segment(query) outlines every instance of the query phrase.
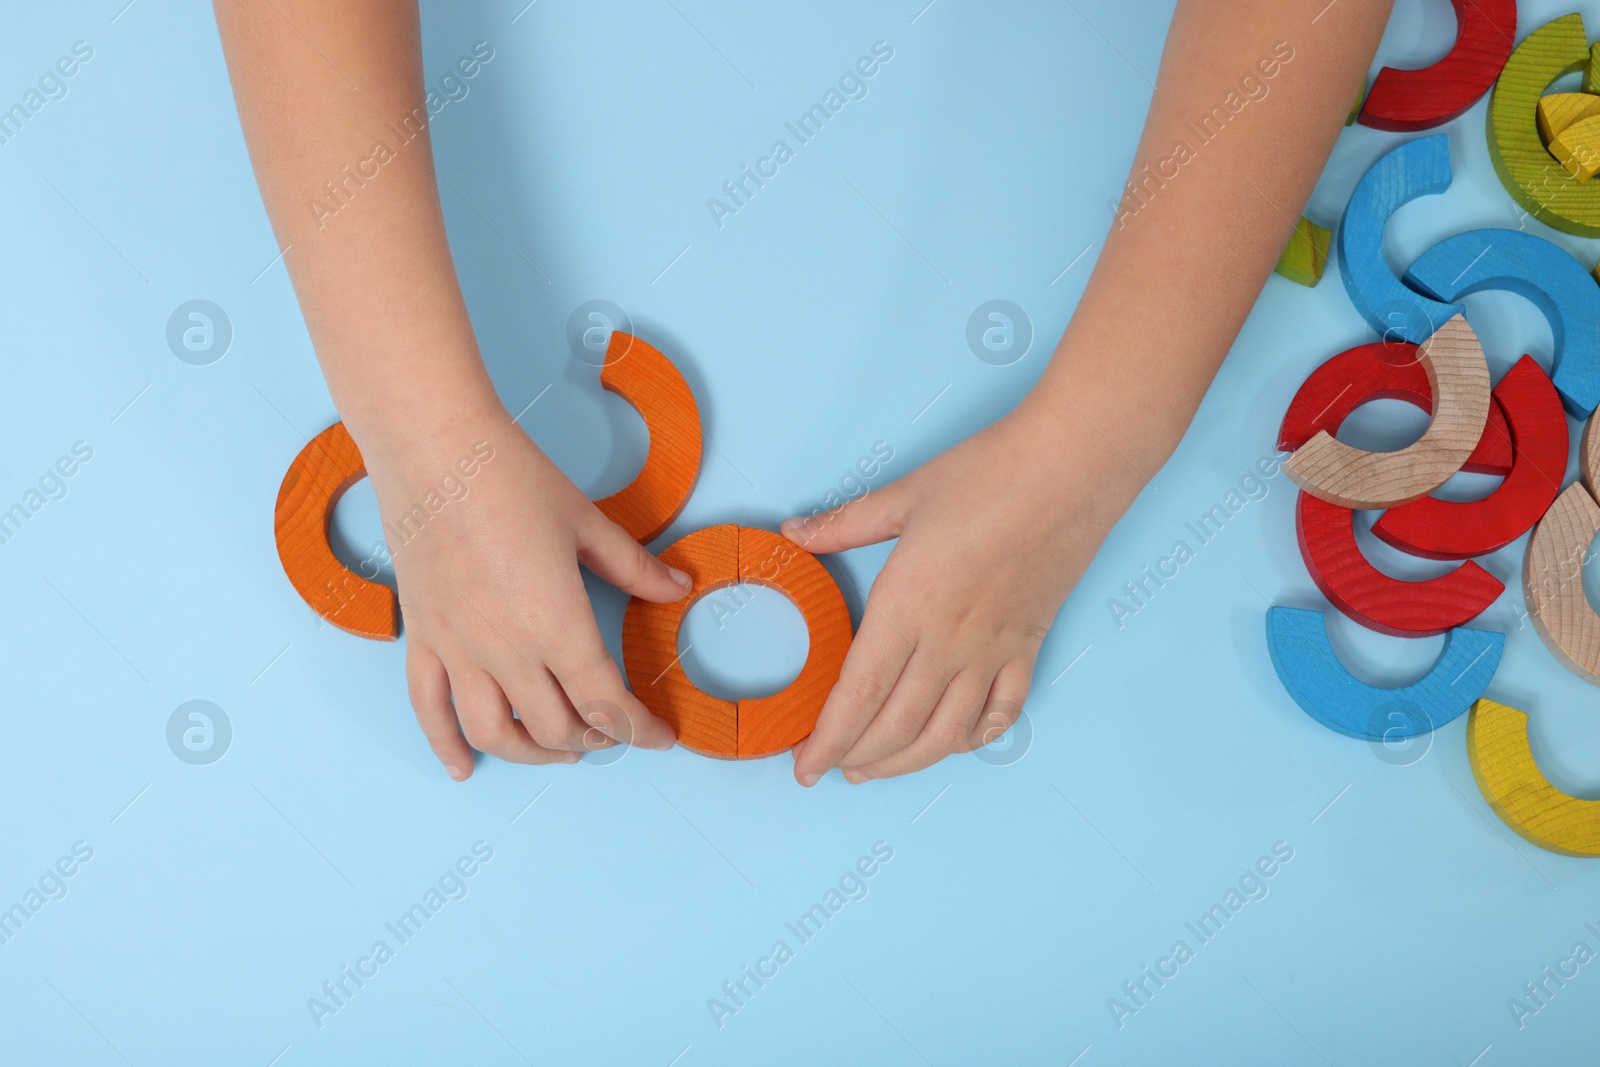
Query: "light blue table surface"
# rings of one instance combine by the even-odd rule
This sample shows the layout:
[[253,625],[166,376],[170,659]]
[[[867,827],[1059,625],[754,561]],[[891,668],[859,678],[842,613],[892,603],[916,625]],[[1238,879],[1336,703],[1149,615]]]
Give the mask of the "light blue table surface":
[[[858,1063],[1556,1064],[1594,1061],[1600,964],[1588,964],[1520,1028],[1507,1003],[1581,941],[1600,951],[1600,868],[1532,847],[1497,820],[1472,781],[1460,718],[1409,750],[1387,751],[1329,732],[1293,705],[1272,673],[1262,635],[1267,605],[1323,606],[1294,545],[1291,485],[1279,474],[1203,546],[1185,529],[1272,454],[1281,410],[1310,368],[1370,335],[1331,270],[1315,290],[1272,278],[1179,451],[1112,534],[1048,637],[1016,740],[897,781],[795,787],[788,756],[736,765],[675,751],[552,770],[483,761],[468,785],[450,783],[423,742],[405,700],[402,645],[363,641],[321,624],[287,584],[273,548],[271,507],[287,463],[335,415],[255,187],[209,5],[193,0],[17,6],[0,38],[0,106],[10,106],[80,40],[94,54],[0,151],[6,352],[0,402],[0,508],[19,501],[76,442],[93,454],[0,550],[0,686],[9,759],[0,781],[0,904],[42,902],[0,948],[0,1061],[7,1064]],[[644,426],[565,345],[567,317],[589,299],[613,300],[683,369],[701,403],[708,446],[698,489],[659,547],[706,524],[765,525],[815,505],[880,441],[899,475],[1005,412],[1037,377],[1096,262],[1150,94],[1171,6],[1137,1],[734,4],[715,0],[473,0],[425,5],[426,71],[433,86],[479,41],[495,56],[433,120],[444,207],[472,315],[502,397],[544,448],[594,496],[625,485],[643,456]],[[1591,797],[1600,786],[1596,693],[1553,660],[1527,623],[1518,586],[1523,538],[1486,561],[1510,588],[1480,622],[1510,635],[1491,696],[1532,712],[1535,753],[1556,785]],[[1397,213],[1387,251],[1400,268],[1445,234],[1522,221],[1489,165],[1482,102],[1448,127],[1456,184]],[[780,687],[804,656],[799,616],[774,594],[720,627],[696,608],[691,672],[733,693]],[[1551,335],[1531,305],[1504,293],[1466,300],[1497,376],[1524,350],[1549,365]],[[1335,648],[1367,680],[1398,685],[1423,673],[1443,641],[1387,639],[1331,618]],[[1378,61],[1419,67],[1445,53],[1455,23],[1441,0],[1401,0]],[[1345,130],[1307,213],[1331,225],[1365,167],[1404,137],[1358,127]],[[1031,320],[1032,350],[1004,367],[976,358],[965,340],[969,315],[992,298],[1015,302]],[[195,366],[168,348],[168,316],[195,298],[223,308],[233,336],[223,358]],[[221,759],[194,766],[168,748],[168,718],[189,700],[213,701],[232,732]],[[894,55],[808,144],[785,131],[878,41]],[[1182,538],[1196,550],[1177,577],[1119,627],[1107,602]],[[795,156],[719,227],[706,202],[782,138]],[[373,494],[360,484],[336,514],[344,558],[361,559],[381,537]],[[1209,941],[1188,929],[1273,850],[1290,855]],[[1423,416],[1386,401],[1352,419],[1350,440],[1402,444]],[[1193,956],[1120,1021],[1108,1005],[1183,940]],[[830,559],[856,618],[886,546]],[[615,653],[625,598],[591,582],[601,626]],[[1406,577],[1442,571],[1362,536],[1375,561]],[[441,887],[426,923],[404,941],[387,926]],[[1590,265],[1600,247],[1526,222]],[[1518,36],[1568,8],[1525,2]],[[830,917],[806,939],[790,928],[817,903]]]

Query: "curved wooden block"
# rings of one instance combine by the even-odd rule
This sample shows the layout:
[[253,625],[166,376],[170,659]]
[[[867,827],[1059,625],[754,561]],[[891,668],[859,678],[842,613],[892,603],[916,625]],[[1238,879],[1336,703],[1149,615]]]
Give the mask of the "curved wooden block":
[[[675,727],[680,745],[719,758],[761,758],[787,749],[808,735],[839,673],[853,636],[848,610],[835,582],[815,557],[775,533],[728,524],[697,530],[662,551],[660,559],[689,573],[695,584],[689,597],[666,605],[633,598],[626,609],[622,638],[624,662],[631,689],[646,707]],[[683,669],[677,647],[679,629],[689,608],[709,591],[740,583],[758,584],[780,591],[796,605],[808,625],[810,651],[797,679],[776,695],[733,702],[710,696],[694,685]]]
[[1488,144],[1496,172],[1515,201],[1537,219],[1564,232],[1591,237],[1600,236],[1600,186],[1577,182],[1547,150],[1537,127],[1538,98],[1558,79],[1588,66],[1591,52],[1581,14],[1574,13],[1549,21],[1528,35],[1512,52],[1491,93],[1487,122]]
[[1268,652],[1281,683],[1298,705],[1317,721],[1344,735],[1367,741],[1393,741],[1424,734],[1455,719],[1479,698],[1497,669],[1504,645],[1504,633],[1460,627],[1449,631],[1441,654],[1427,674],[1409,685],[1393,688],[1375,687],[1357,679],[1342,666],[1327,636],[1326,619],[1322,612],[1274,606],[1266,614]]
[[1532,302],[1547,318],[1553,338],[1552,379],[1569,414],[1586,419],[1600,402],[1600,289],[1578,261],[1553,243],[1523,231],[1497,228],[1462,232],[1440,241],[1417,258],[1405,274],[1406,282],[1434,296],[1453,301],[1484,290],[1510,291]]
[[1299,284],[1311,287],[1317,286],[1324,271],[1331,242],[1331,231],[1319,226],[1302,216],[1298,221],[1283,252],[1274,268],[1275,272]]
[[1588,182],[1600,168],[1600,114],[1573,122],[1548,142],[1548,147],[1551,153],[1578,182]]
[[1514,465],[1501,485],[1488,496],[1476,501],[1446,501],[1430,496],[1384,512],[1373,526],[1373,534],[1392,546],[1422,557],[1444,560],[1466,559],[1499,549],[1527,531],[1544,515],[1560,491],[1568,455],[1568,422],[1559,397],[1548,376],[1530,356],[1524,355],[1495,388],[1494,396],[1506,414],[1514,444]]
[[[1309,375],[1291,401],[1281,425],[1277,447],[1281,451],[1295,451],[1321,430],[1335,437],[1345,418],[1355,409],[1370,400],[1393,399],[1406,401],[1428,413],[1432,407],[1431,389],[1425,369],[1417,359],[1417,346],[1403,342],[1375,342],[1350,348],[1328,359]],[[1504,413],[1492,394],[1486,427],[1462,469],[1474,473],[1505,475],[1510,471],[1513,457],[1511,438]]]
[[1336,239],[1341,276],[1356,309],[1384,340],[1421,343],[1449,319],[1463,312],[1461,305],[1439,303],[1407,288],[1391,269],[1383,251],[1383,232],[1388,219],[1398,207],[1419,196],[1441,192],[1451,184],[1452,175],[1447,136],[1440,134],[1405,142],[1378,159],[1357,184],[1340,222]]
[[1580,92],[1546,94],[1537,98],[1536,123],[1541,138],[1547,146],[1564,130],[1575,122],[1593,116],[1600,115],[1600,96],[1587,90]]
[[1318,498],[1350,508],[1384,508],[1410,502],[1427,494],[1461,469],[1476,448],[1487,422],[1491,391],[1487,364],[1481,346],[1464,318],[1458,315],[1448,321],[1418,349],[1418,360],[1427,376],[1434,409],[1429,427],[1418,440],[1404,448],[1388,452],[1366,452],[1339,441],[1325,431],[1319,431],[1284,463],[1283,469],[1296,484]]
[[1596,431],[1597,419],[1591,417],[1586,424],[1580,442],[1580,476],[1584,485],[1588,488],[1590,495],[1600,501],[1600,495],[1597,495],[1597,486],[1600,486],[1600,432]]
[[639,475],[624,489],[595,503],[603,513],[643,544],[660,535],[682,511],[698,477],[703,447],[701,422],[695,397],[675,365],[650,344],[620,331],[613,331],[600,378],[602,386],[627,400],[642,416],[650,433],[647,456]]
[[1600,801],[1582,799],[1562,792],[1549,783],[1533,758],[1528,737],[1528,716],[1521,711],[1485,698],[1475,702],[1467,722],[1467,746],[1474,777],[1487,802],[1508,826],[1532,843],[1548,850],[1575,856],[1600,856]]
[[1537,525],[1525,555],[1523,571],[1524,598],[1534,628],[1552,654],[1568,669],[1590,683],[1600,685],[1600,619],[1584,592],[1582,570],[1592,541],[1600,529],[1600,506],[1581,483],[1568,485]]
[[1515,0],[1452,0],[1459,26],[1455,43],[1448,54],[1428,68],[1409,70],[1382,67],[1372,85],[1358,119],[1363,125],[1389,131],[1414,131],[1434,126],[1461,115],[1492,86],[1511,53],[1516,31],[1517,9]]
[[1473,561],[1441,576],[1421,581],[1403,581],[1378,570],[1364,557],[1355,539],[1354,512],[1302,492],[1298,498],[1296,521],[1298,540],[1307,571],[1323,594],[1348,617],[1376,631],[1398,637],[1430,637],[1466,623],[1484,610],[1504,591],[1504,585]]
[[328,525],[337,501],[350,486],[365,475],[364,459],[342,422],[337,422],[312,439],[292,461],[282,481],[275,508],[275,541],[286,576],[305,602],[323,618],[354,635],[379,640],[396,640],[399,631],[398,598],[393,589],[355,574],[335,557],[328,540]]

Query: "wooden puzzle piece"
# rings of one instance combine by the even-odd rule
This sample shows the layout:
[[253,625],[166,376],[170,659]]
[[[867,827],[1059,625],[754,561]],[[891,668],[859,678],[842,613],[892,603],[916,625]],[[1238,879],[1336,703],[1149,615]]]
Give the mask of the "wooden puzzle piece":
[[1600,114],[1600,95],[1587,91],[1579,92],[1546,94],[1537,98],[1536,123],[1542,141],[1547,145],[1575,121]]
[[1476,563],[1470,561],[1445,574],[1422,581],[1404,581],[1380,571],[1365,558],[1355,538],[1353,511],[1302,492],[1298,497],[1296,519],[1297,535],[1304,563],[1315,584],[1343,614],[1371,629],[1396,637],[1420,637],[1436,635],[1466,623],[1486,609],[1503,591],[1505,586]]
[[1579,459],[1580,465],[1580,476],[1591,496],[1600,502],[1600,433],[1595,428],[1600,421],[1592,416],[1586,423],[1580,441]]
[[[1401,342],[1375,342],[1350,348],[1328,359],[1309,375],[1291,401],[1281,425],[1277,447],[1281,451],[1296,451],[1320,430],[1336,437],[1345,418],[1355,409],[1370,400],[1399,399],[1431,413],[1432,399],[1426,371],[1417,358],[1417,345]],[[1462,469],[1474,473],[1505,475],[1511,470],[1513,451],[1504,413],[1492,394],[1486,427]]]
[[274,514],[275,540],[284,572],[302,599],[327,621],[356,636],[378,640],[396,640],[399,632],[398,597],[393,589],[354,573],[334,556],[327,531],[336,503],[348,488],[366,475],[363,457],[341,421],[337,422],[312,439],[292,461],[281,483]]
[[1467,748],[1474,777],[1487,802],[1507,825],[1538,847],[1573,856],[1600,856],[1600,800],[1586,800],[1561,792],[1548,781],[1534,760],[1528,736],[1528,716],[1524,712],[1483,697],[1475,702],[1467,721]]
[[1274,268],[1276,273],[1302,285],[1313,287],[1319,283],[1326,264],[1331,240],[1331,231],[1319,226],[1302,216],[1298,221],[1286,247]]
[[1600,236],[1600,185],[1577,182],[1546,148],[1537,126],[1538,101],[1547,88],[1560,78],[1590,65],[1590,49],[1581,14],[1574,13],[1552,20],[1530,33],[1513,51],[1492,90],[1487,120],[1490,157],[1505,188],[1523,209],[1541,221],[1564,232],[1590,237]]
[[1313,718],[1337,732],[1360,740],[1392,742],[1424,734],[1455,719],[1480,697],[1498,667],[1504,645],[1504,633],[1468,628],[1450,629],[1438,659],[1423,677],[1408,685],[1392,688],[1372,686],[1354,677],[1341,664],[1329,640],[1323,612],[1275,606],[1266,613],[1266,629],[1269,654],[1280,681],[1294,701]]
[[1344,126],[1348,127],[1356,123],[1358,119],[1366,98],[1369,86],[1369,82],[1364,78],[1362,84],[1344,122]]
[[1377,73],[1358,119],[1364,125],[1383,130],[1405,132],[1432,127],[1461,115],[1492,86],[1511,53],[1516,30],[1517,12],[1515,0],[1452,0],[1458,23],[1457,39],[1449,53],[1427,68],[1406,70],[1384,67]]
[[1514,446],[1514,465],[1500,486],[1488,496],[1475,501],[1447,501],[1430,496],[1384,512],[1371,529],[1375,536],[1398,549],[1431,559],[1460,560],[1495,551],[1530,529],[1545,513],[1560,491],[1568,456],[1568,426],[1560,398],[1545,372],[1530,356],[1524,355],[1495,388],[1494,396],[1505,413]]
[[639,475],[624,489],[595,503],[600,510],[642,544],[658,537],[682,511],[698,478],[703,448],[701,420],[693,393],[677,367],[654,347],[636,337],[614,330],[609,340],[606,360],[600,378],[602,386],[630,403],[645,421],[649,436],[647,456]]
[[1451,184],[1452,174],[1447,135],[1438,134],[1405,142],[1378,159],[1357,184],[1341,219],[1336,237],[1341,276],[1355,308],[1384,340],[1421,343],[1449,319],[1463,312],[1461,305],[1440,303],[1407,288],[1389,265],[1383,250],[1383,232],[1389,217],[1402,205],[1422,195],[1440,193]]
[[1323,500],[1350,508],[1384,508],[1410,502],[1432,491],[1460,469],[1474,451],[1486,425],[1490,401],[1489,373],[1483,351],[1465,318],[1457,314],[1421,345],[1416,355],[1428,378],[1434,408],[1428,429],[1413,444],[1391,452],[1366,452],[1339,441],[1325,431],[1319,431],[1285,462],[1282,469],[1301,488]]
[[1551,653],[1572,672],[1592,684],[1600,685],[1600,621],[1583,588],[1583,565],[1596,534],[1600,532],[1600,506],[1581,483],[1568,485],[1537,525],[1525,555],[1523,571],[1524,598],[1533,627]]
[[1600,168],[1600,114],[1573,122],[1548,143],[1550,152],[1578,182],[1588,182]]
[[1586,419],[1600,401],[1600,290],[1578,261],[1553,243],[1523,231],[1496,228],[1460,232],[1435,244],[1415,260],[1404,276],[1407,283],[1441,299],[1456,301],[1477,292],[1492,290],[1510,291],[1532,302],[1547,318],[1553,338],[1551,378],[1569,414]]
[[[674,727],[681,745],[703,754],[727,759],[759,758],[785,750],[808,735],[839,673],[852,639],[850,616],[836,583],[815,557],[775,533],[728,524],[694,531],[660,553],[662,561],[689,572],[694,584],[689,597],[665,605],[632,598],[625,613],[622,640],[625,669],[633,692],[646,707]],[[705,694],[685,674],[678,649],[678,633],[687,611],[709,591],[740,583],[756,584],[777,590],[794,602],[808,625],[808,657],[797,678],[781,692],[767,697],[728,701]]]

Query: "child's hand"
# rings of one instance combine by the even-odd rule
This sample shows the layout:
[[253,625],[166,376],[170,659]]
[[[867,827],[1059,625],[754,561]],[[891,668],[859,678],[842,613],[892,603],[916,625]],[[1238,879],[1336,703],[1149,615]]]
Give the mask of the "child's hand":
[[996,740],[1017,718],[1028,693],[1037,652],[1064,599],[1141,485],[1129,467],[1081,416],[1024,406],[900,480],[821,517],[787,520],[784,535],[812,552],[832,552],[900,537],[870,592],[859,631],[812,734],[795,749],[795,777],[807,787],[834,765],[853,783],[912,772]]
[[689,578],[663,564],[603,515],[545,456],[497,404],[455,427],[367,456],[394,562],[405,626],[408,685],[416,716],[436,755],[457,781],[471,775],[475,749],[518,763],[575,762],[581,753],[623,742],[658,750],[672,747],[674,732],[629,693],[604,646],[580,575],[579,563],[628,593],[657,602],[676,601],[689,591]]

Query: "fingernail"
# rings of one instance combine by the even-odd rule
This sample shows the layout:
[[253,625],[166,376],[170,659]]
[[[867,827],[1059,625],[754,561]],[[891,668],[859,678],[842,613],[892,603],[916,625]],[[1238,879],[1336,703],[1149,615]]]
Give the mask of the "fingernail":
[[846,780],[852,784],[860,784],[867,780],[867,776],[861,772],[856,770],[847,770],[843,773]]
[[672,749],[676,743],[675,738],[667,738],[647,746],[652,750],[665,751]]
[[802,786],[809,788],[815,785],[818,780],[820,779],[821,775],[815,772],[808,772],[799,776],[799,781]]
[[565,764],[573,764],[579,762],[581,758],[581,754],[573,752],[567,754],[562,758],[561,762]]
[[668,566],[668,570],[674,581],[686,588],[692,588],[693,582],[692,578],[685,572],[677,568]]
[[447,772],[451,778],[457,781],[463,780],[466,776],[465,771],[458,765],[451,764],[446,766]]

